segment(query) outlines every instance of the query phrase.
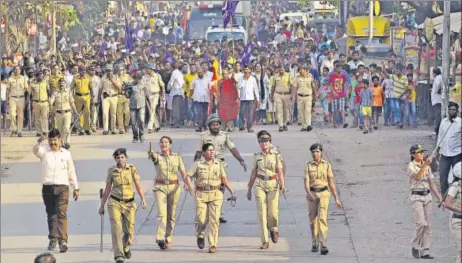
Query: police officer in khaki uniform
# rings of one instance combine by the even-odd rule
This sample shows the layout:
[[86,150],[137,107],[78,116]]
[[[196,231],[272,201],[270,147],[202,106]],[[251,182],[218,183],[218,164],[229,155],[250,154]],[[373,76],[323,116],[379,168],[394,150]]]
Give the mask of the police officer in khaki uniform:
[[279,129],[280,132],[288,130],[287,125],[290,115],[290,106],[289,101],[292,99],[290,85],[290,76],[285,70],[282,64],[279,69],[279,75],[274,77],[274,83],[272,88],[271,99],[274,103],[276,108],[276,119],[278,123]]
[[279,152],[274,150],[271,144],[271,136],[267,131],[263,130],[257,134],[258,141],[262,152],[255,153],[253,163],[253,169],[248,184],[247,200],[251,201],[252,189],[254,185],[255,197],[257,208],[258,218],[260,229],[260,236],[262,244],[260,249],[269,249],[268,234],[269,229],[273,243],[277,243],[279,238],[278,228],[279,208],[279,190],[286,192],[283,168],[282,159]]
[[[49,91],[49,95],[50,97],[52,93],[59,88],[59,80],[64,78],[64,77],[61,73],[60,69],[58,65],[55,65],[51,67],[51,73],[49,77],[48,78]],[[49,122],[51,127],[54,128],[56,127],[56,119],[53,111],[51,111],[49,115]]]
[[66,88],[66,84],[64,78],[63,78],[58,81],[59,86],[58,89],[53,92],[50,98],[50,106],[55,113],[56,119],[56,124],[57,128],[61,135],[63,146],[64,148],[69,149],[70,147],[70,132],[72,116],[72,112],[77,113],[76,107],[74,102],[74,98],[69,89]]
[[183,158],[177,153],[171,152],[172,140],[170,137],[164,136],[160,140],[160,146],[161,152],[150,152],[151,159],[155,165],[156,175],[154,189],[153,189],[156,200],[158,213],[157,218],[157,230],[156,241],[161,249],[171,248],[172,244],[173,234],[176,221],[176,207],[181,194],[181,189],[178,178],[178,173],[181,174],[183,181],[185,181],[186,173]]
[[432,157],[423,157],[424,148],[420,145],[417,144],[410,147],[411,161],[407,166],[407,174],[410,178],[410,200],[413,211],[415,223],[414,230],[414,234],[411,251],[414,258],[433,259],[433,256],[430,255],[430,241],[429,239],[430,233],[432,206],[432,198],[431,191],[441,203],[442,198],[433,181],[433,175],[430,168],[430,164],[432,163]]
[[[130,114],[129,101],[125,94],[124,90],[123,90],[119,92],[117,108],[117,124],[119,132],[119,134],[123,134],[128,131],[128,127],[130,122]],[[133,79],[126,72],[125,66],[123,65],[119,65],[118,68],[118,77],[120,78],[122,82],[122,86],[133,82]]]
[[160,130],[160,126],[157,114],[156,112],[157,106],[159,102],[159,97],[163,101],[165,101],[165,85],[160,75],[154,72],[155,68],[152,64],[148,64],[145,69],[145,73],[146,73],[143,77],[141,81],[147,88],[148,92],[150,96],[149,120],[147,128],[148,128],[148,133],[156,132]]
[[116,164],[107,171],[106,186],[99,210],[99,214],[104,214],[104,206],[109,196],[108,209],[111,225],[112,243],[114,256],[116,263],[123,263],[125,259],[131,259],[131,254],[130,246],[134,240],[134,232],[136,205],[135,200],[135,189],[141,199],[142,208],[146,209],[146,202],[142,186],[140,182],[140,176],[135,166],[127,163],[127,153],[125,148],[118,148],[113,154]]
[[444,203],[444,207],[453,212],[450,218],[449,225],[451,232],[456,244],[458,251],[457,256],[456,263],[460,263],[462,259],[462,247],[461,243],[462,223],[462,194],[461,171],[461,162],[459,162],[454,165],[453,170],[454,181],[450,186]]
[[[116,113],[118,101],[118,96],[122,89],[122,83],[121,79],[117,76],[113,76],[112,70],[113,70],[111,65],[107,65],[105,69],[105,74],[102,78],[102,96],[103,118],[103,134],[105,135],[109,134],[110,129],[112,134],[116,134]],[[108,124],[110,120],[110,125]]]
[[205,248],[205,231],[207,224],[209,224],[208,239],[209,249],[209,253],[215,253],[217,249],[220,219],[219,219],[224,197],[224,194],[221,190],[221,183],[225,186],[231,194],[230,200],[236,200],[235,194],[227,178],[224,162],[215,159],[216,154],[213,143],[205,143],[200,151],[204,153],[204,159],[196,161],[191,169],[187,173],[186,183],[190,189],[194,189],[190,178],[194,178],[196,183],[195,189],[196,203],[196,211],[195,224],[197,240],[197,244],[200,249]]
[[18,137],[22,137],[22,130],[24,122],[25,98],[26,93],[28,90],[28,82],[25,77],[20,75],[21,70],[19,66],[14,67],[13,75],[8,79],[7,90],[7,95],[9,107],[10,117],[10,129],[12,133],[11,135],[18,135]]
[[305,167],[304,176],[306,196],[308,203],[310,226],[312,234],[312,252],[318,252],[321,246],[320,253],[325,256],[328,252],[327,243],[327,235],[328,229],[327,220],[328,210],[331,193],[333,194],[336,204],[339,209],[343,209],[343,206],[339,199],[333,177],[334,177],[331,163],[322,158],[323,152],[322,144],[314,143],[310,148],[313,160],[307,163]]
[[90,128],[90,110],[92,94],[92,80],[86,73],[86,69],[83,67],[79,67],[79,75],[74,77],[70,85],[71,90],[75,92],[74,100],[76,105],[76,107],[79,111],[83,110],[82,114],[80,118],[80,130],[79,135],[85,135],[83,134],[91,135]]
[[[199,161],[203,153],[202,152],[202,146],[206,143],[212,143],[214,146],[216,155],[215,158],[220,161],[225,162],[224,154],[225,154],[226,147],[239,162],[246,172],[247,168],[244,160],[241,156],[235,145],[232,141],[230,135],[226,132],[220,130],[221,125],[221,121],[217,114],[212,114],[209,118],[207,124],[210,130],[201,133],[198,143],[198,145],[194,160]],[[224,223],[228,222],[222,217],[220,217],[220,222]],[[224,163],[225,167],[228,166]]]
[[33,104],[33,108],[34,126],[36,130],[36,136],[47,135],[49,130],[48,126],[49,122],[48,117],[49,119],[49,104],[48,95],[49,89],[48,82],[43,79],[43,75],[40,71],[36,73],[36,78],[30,84],[30,89],[31,99]]
[[293,83],[293,90],[292,99],[297,101],[297,106],[300,118],[299,121],[302,125],[301,131],[308,131],[308,132],[312,130],[312,109],[313,97],[315,97],[315,84],[314,77],[307,71],[308,69],[306,65],[303,65],[299,68],[300,74]]

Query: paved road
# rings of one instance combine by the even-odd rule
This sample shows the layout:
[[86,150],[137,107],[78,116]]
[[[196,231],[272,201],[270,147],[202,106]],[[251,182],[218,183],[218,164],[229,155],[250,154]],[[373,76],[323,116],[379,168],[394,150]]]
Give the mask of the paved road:
[[[138,263],[147,262],[306,262],[311,260],[324,263],[415,262],[410,253],[410,241],[412,234],[412,215],[408,200],[408,182],[404,173],[409,145],[418,141],[431,150],[431,142],[426,136],[429,132],[424,130],[401,131],[391,128],[364,135],[353,129],[316,129],[310,133],[299,133],[299,127],[293,125],[288,132],[278,133],[275,126],[265,126],[273,135],[273,143],[279,146],[287,161],[287,200],[280,198],[280,240],[278,244],[270,244],[270,250],[260,251],[259,233],[254,202],[248,202],[245,198],[248,175],[228,153],[228,175],[237,193],[238,201],[234,208],[227,201],[224,208],[229,222],[221,225],[218,253],[212,255],[197,249],[194,234],[194,202],[191,197],[187,197],[174,237],[174,249],[161,252],[155,244],[155,210],[149,221],[137,237],[130,262]],[[73,136],[71,150],[76,163],[81,192],[81,200],[69,204],[69,251],[65,254],[57,254],[58,262],[113,262],[111,249],[108,217],[105,222],[105,253],[99,253],[99,242],[100,220],[97,211],[99,204],[98,190],[103,187],[107,169],[113,162],[111,155],[116,147],[128,148],[129,161],[138,167],[148,199],[148,209],[138,211],[136,222],[137,231],[148,214],[153,198],[150,188],[155,171],[145,155],[149,144],[132,144],[129,135],[106,136],[93,135],[83,137]],[[1,233],[1,262],[32,262],[34,256],[46,250],[47,242],[46,214],[40,194],[39,163],[30,150],[37,138],[2,138]],[[318,141],[324,143],[327,157],[333,163],[340,194],[346,210],[341,212],[332,204],[329,210],[329,256],[323,256],[310,252],[311,242],[303,183],[303,167],[310,158],[309,145]],[[436,259],[430,262],[447,263],[455,260],[455,249],[448,228],[448,214],[439,210],[434,212],[432,243]],[[147,139],[157,146],[158,137],[167,134],[172,137],[174,150],[182,154],[188,168],[192,164],[197,142],[198,133],[186,129],[149,135]],[[258,147],[255,134],[242,132],[232,134],[233,140],[249,166]]]

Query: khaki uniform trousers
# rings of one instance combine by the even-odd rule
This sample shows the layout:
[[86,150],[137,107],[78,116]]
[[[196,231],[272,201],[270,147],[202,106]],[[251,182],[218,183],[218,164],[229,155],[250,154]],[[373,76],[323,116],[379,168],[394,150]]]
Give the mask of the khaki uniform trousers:
[[136,205],[135,201],[128,203],[120,202],[113,199],[114,198],[109,198],[108,207],[108,211],[110,220],[111,228],[112,241],[114,257],[116,259],[121,258],[125,258],[124,252],[128,251],[130,247],[134,240],[134,232]]
[[60,113],[56,112],[55,117],[56,115],[56,122],[57,128],[61,135],[62,141],[63,144],[68,143],[70,144],[70,131],[72,119],[72,114],[69,110],[69,112],[64,112]]
[[149,120],[147,128],[150,130],[156,129],[160,127],[156,110],[157,106],[159,102],[159,94],[157,93],[149,97],[150,101],[149,115]]
[[219,190],[214,190],[212,191],[203,192],[201,191],[196,191],[196,215],[195,219],[196,235],[199,238],[204,238],[206,226],[209,224],[208,241],[209,247],[217,247],[219,231],[219,227],[220,221],[219,222],[220,213],[222,208],[223,200],[223,193]]
[[116,96],[112,96],[114,97],[108,97],[102,100],[103,114],[103,127],[104,131],[109,131],[109,117],[110,119],[110,131],[115,132],[116,124],[115,126],[116,118],[116,113],[118,101],[118,97]]
[[302,123],[302,128],[307,128],[307,127],[312,125],[312,96],[308,96],[304,97],[297,95],[297,105],[298,109],[299,117],[298,121]]
[[280,195],[278,187],[278,184],[276,180],[269,180],[265,181],[257,177],[254,189],[258,220],[260,228],[260,237],[262,243],[268,242],[268,236],[269,238],[268,230],[273,231],[278,231],[279,204],[279,199]]
[[49,103],[47,102],[33,102],[33,109],[34,125],[37,133],[48,133],[49,129],[49,118],[48,120],[49,114]]
[[461,263],[462,257],[462,243],[461,245],[462,237],[461,238],[462,231],[461,233],[462,227],[462,220],[460,219],[450,217],[450,225],[451,233],[456,243],[456,244],[458,251],[457,256],[456,263]]
[[80,129],[89,130],[90,130],[90,113],[91,99],[90,95],[79,96],[77,94],[74,98],[76,109],[79,114],[83,107],[83,112],[81,116],[80,117]]
[[286,126],[290,116],[290,94],[285,95],[277,93],[275,93],[274,96],[274,102],[276,109],[276,121],[278,122],[278,126],[281,127]]
[[158,212],[157,217],[157,229],[156,240],[165,240],[171,243],[173,238],[173,234],[176,221],[176,210],[177,204],[181,194],[181,188],[179,184],[171,184],[169,185],[156,185],[154,188],[154,195],[156,199]]
[[119,131],[125,131],[125,127],[128,127],[130,122],[130,114],[129,101],[125,95],[119,95],[118,97],[117,112],[117,122]]
[[312,234],[312,245],[317,247],[320,243],[321,245],[327,247],[327,236],[328,228],[327,219],[329,203],[331,194],[328,190],[317,193],[311,192],[315,196],[315,200],[313,201],[308,200],[308,206],[310,225],[311,230]]
[[422,256],[429,254],[430,244],[430,229],[432,209],[432,194],[425,195],[427,196],[413,195],[410,196],[411,205],[413,210],[414,220],[415,224],[412,245],[413,248],[419,250]]
[[98,124],[99,112],[99,104],[93,104],[91,107],[90,117],[91,119],[90,124],[91,128],[96,130],[97,129],[99,128],[97,124]]
[[20,98],[15,98],[11,97],[9,102],[10,118],[11,121],[10,128],[11,131],[21,133],[23,128],[24,120],[25,101],[24,97]]

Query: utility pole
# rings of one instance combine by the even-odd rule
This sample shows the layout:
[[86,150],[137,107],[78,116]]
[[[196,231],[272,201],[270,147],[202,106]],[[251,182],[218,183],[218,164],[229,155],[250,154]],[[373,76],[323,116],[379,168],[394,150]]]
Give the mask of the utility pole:
[[369,45],[372,45],[373,33],[374,24],[373,26],[374,9],[374,1],[369,1]]
[[53,0],[51,3],[52,7],[52,22],[52,47],[53,53],[51,54],[57,55],[57,51],[56,26],[56,4]]
[[447,113],[447,106],[449,102],[449,89],[450,67],[450,59],[451,61],[450,52],[451,45],[450,42],[450,1],[444,1],[444,6],[443,29],[443,41],[442,48],[443,52],[442,57],[442,70],[443,84],[444,84],[442,92],[442,100],[441,115],[442,119],[447,116],[446,111]]

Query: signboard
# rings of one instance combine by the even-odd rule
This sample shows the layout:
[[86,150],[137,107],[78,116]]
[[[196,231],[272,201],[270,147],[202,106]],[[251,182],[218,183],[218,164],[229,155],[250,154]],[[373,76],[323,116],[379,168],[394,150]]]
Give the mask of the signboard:
[[418,46],[410,46],[405,48],[405,56],[406,60],[405,63],[406,67],[408,64],[413,64],[415,70],[416,69],[418,68],[419,54],[419,50],[420,50]]
[[430,18],[426,18],[424,24],[424,34],[425,38],[428,43],[432,41],[434,37],[434,27],[435,27],[432,19]]

